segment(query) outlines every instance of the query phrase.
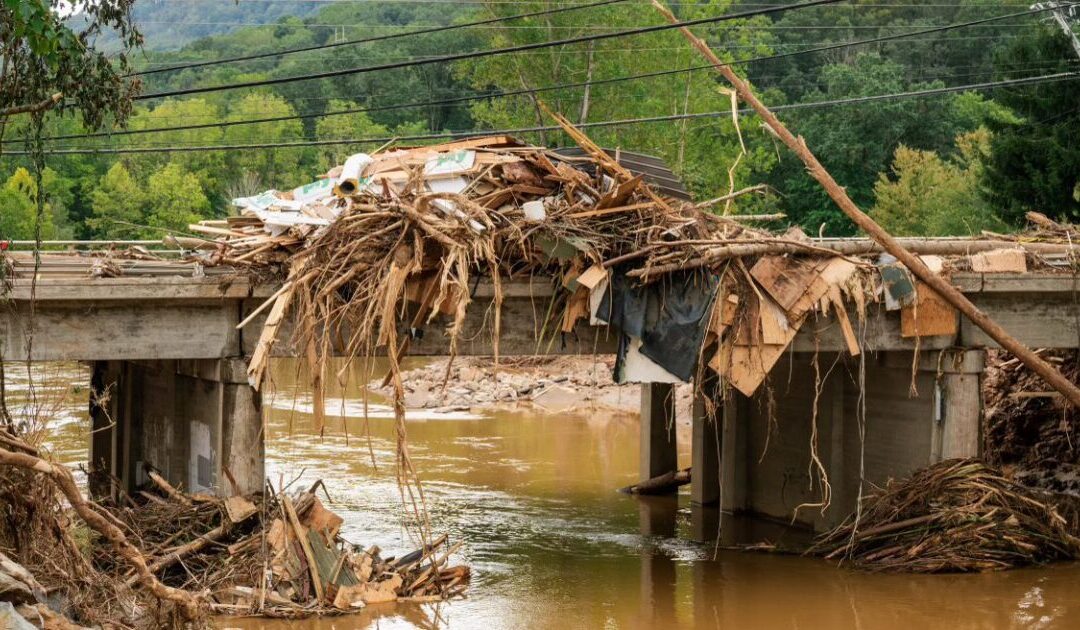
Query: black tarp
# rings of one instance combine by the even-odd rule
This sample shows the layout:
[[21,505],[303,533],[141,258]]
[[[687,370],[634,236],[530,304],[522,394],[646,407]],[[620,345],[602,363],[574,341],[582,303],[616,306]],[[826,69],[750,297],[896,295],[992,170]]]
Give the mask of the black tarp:
[[684,381],[689,381],[693,377],[708,321],[708,315],[720,278],[715,274],[703,271],[689,271],[670,274],[657,282],[644,284],[625,275],[625,270],[617,269],[611,273],[609,286],[597,310],[596,317],[620,330],[621,334],[614,376],[616,382],[625,382],[628,375],[624,374],[623,365],[630,341],[629,337],[641,338],[640,353]]

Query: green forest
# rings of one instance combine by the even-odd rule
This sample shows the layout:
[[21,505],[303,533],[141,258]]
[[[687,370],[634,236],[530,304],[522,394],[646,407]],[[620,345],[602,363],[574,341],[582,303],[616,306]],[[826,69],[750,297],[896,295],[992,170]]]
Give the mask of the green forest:
[[[78,115],[61,110],[49,114],[44,133],[45,238],[159,239],[197,220],[228,215],[231,198],[306,184],[353,153],[374,150],[393,137],[402,145],[421,144],[411,137],[472,130],[549,126],[538,100],[579,123],[716,113],[711,116],[588,128],[598,144],[662,156],[701,201],[761,182],[770,186],[768,195],[742,197],[727,211],[741,213],[781,212],[811,235],[852,235],[854,227],[754,115],[731,116],[732,102],[721,81],[675,30],[479,58],[186,96],[140,99],[125,129],[87,138]],[[903,235],[961,235],[1018,228],[1030,209],[1067,222],[1080,219],[1080,81],[1065,80],[892,99],[853,99],[1080,71],[1080,61],[1069,37],[1046,14],[1024,15],[955,30],[762,60],[782,54],[1020,12],[1029,5],[970,1],[908,0],[895,4],[871,0],[807,8],[694,27],[759,93],[779,114],[807,143],[857,203],[889,230]],[[140,70],[365,38],[551,8],[559,3],[327,2],[289,14],[276,2],[237,17],[170,13],[169,3],[149,3],[142,14],[148,41],[132,63]],[[142,94],[289,77],[602,33],[661,23],[663,19],[648,4],[632,2],[471,28],[144,75]],[[38,191],[17,116],[6,127],[0,158],[0,239],[31,239]],[[673,5],[682,20],[753,9],[761,4],[716,0]],[[177,32],[202,34],[183,20],[209,25],[257,21],[181,44]],[[520,133],[521,139],[553,146],[570,144],[562,132]],[[212,150],[223,145],[284,145],[314,140],[359,142],[288,147]],[[63,149],[119,149],[135,147],[155,150],[141,153],[63,154]],[[610,79],[690,68],[696,69],[619,82]],[[219,123],[278,117],[272,122],[215,126]],[[160,26],[172,20],[179,32]]]

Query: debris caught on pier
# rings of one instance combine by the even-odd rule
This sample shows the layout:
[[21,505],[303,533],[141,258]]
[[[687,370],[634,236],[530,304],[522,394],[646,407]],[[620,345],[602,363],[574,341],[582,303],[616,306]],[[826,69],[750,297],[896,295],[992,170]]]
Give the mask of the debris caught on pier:
[[[276,491],[268,485],[262,494],[224,498],[181,492],[148,468],[149,484],[131,496],[118,490],[118,500],[86,501],[65,468],[40,459],[36,449],[14,433],[0,427],[0,501],[5,515],[0,521],[0,602],[12,605],[11,613],[32,621],[49,620],[44,627],[110,626],[152,628],[201,623],[207,615],[254,615],[289,618],[349,613],[375,603],[444,601],[464,594],[471,576],[468,566],[449,564],[459,547],[442,536],[403,556],[388,556],[376,546],[347,541],[340,532],[346,522],[323,505],[316,492],[327,493],[321,482],[301,491]],[[58,498],[55,485],[61,486],[74,515]],[[77,525],[83,518],[90,528]]]
[[448,545],[446,535],[432,541],[421,549],[399,557],[387,556],[376,546],[347,541],[340,533],[345,521],[323,505],[316,492],[324,487],[320,481],[308,489],[290,492],[275,491],[268,486],[263,494],[226,498],[183,494],[157,477],[157,492],[139,492],[139,507],[112,505],[107,509],[138,537],[140,547],[150,560],[149,567],[166,584],[205,596],[207,606],[213,613],[291,618],[354,611],[370,604],[400,601],[416,602],[441,601],[463,594],[471,574],[467,566],[451,566],[448,559],[460,547]]
[[1080,558],[1080,539],[1077,534],[1080,499],[1028,488],[977,460],[946,460],[917,472],[909,480],[891,481],[866,499],[860,516],[850,516],[846,522],[820,538],[809,553],[871,571],[933,573],[990,571]]
[[[986,460],[1025,484],[1053,491],[1080,496],[1080,420],[1075,409],[1014,357],[1004,351],[989,351],[982,384],[983,400],[984,452]],[[1080,353],[1076,350],[1041,350],[1040,355],[1074,382],[1080,382]]]

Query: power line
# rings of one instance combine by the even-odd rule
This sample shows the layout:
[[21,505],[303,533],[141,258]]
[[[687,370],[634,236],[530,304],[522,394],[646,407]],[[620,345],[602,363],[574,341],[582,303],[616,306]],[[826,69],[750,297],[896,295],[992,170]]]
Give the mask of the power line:
[[333,48],[343,46],[369,43],[419,35],[424,35],[480,26],[518,19],[556,14],[622,3],[628,0],[602,0],[600,1],[551,9],[493,18],[460,24],[454,24],[366,38],[321,44],[291,49],[246,55],[223,59],[203,61],[137,72],[125,76],[140,76],[222,64],[276,57],[303,52]]
[[[436,101],[416,102],[373,107],[349,108],[334,112],[311,113],[233,121],[225,121],[173,127],[158,127],[86,134],[71,134],[47,137],[42,140],[49,140],[136,135],[148,133],[185,131],[212,128],[223,128],[232,126],[307,119],[425,107],[444,106],[467,102],[590,86],[595,86],[691,72],[711,68],[709,64],[677,69],[660,71],[614,78],[554,85],[537,88],[531,88],[450,98]],[[813,48],[733,61],[730,65],[741,65],[775,60],[848,47],[883,42],[980,25],[999,20],[1035,14],[1050,10],[1043,8],[937,27],[924,30],[832,44]]]
[[580,36],[557,40],[524,44],[501,48],[445,55],[403,62],[397,62],[294,76],[274,78],[215,86],[189,88],[136,96],[136,100],[169,97],[305,81],[439,63],[458,61],[575,44],[664,31],[685,27],[783,12],[836,3],[843,0],[808,0],[795,4],[740,12],[679,22],[674,24],[663,24],[614,32]]
[[[201,146],[140,147],[114,148],[67,148],[45,150],[46,155],[90,155],[177,152],[230,151],[253,149],[282,149],[355,144],[384,144],[392,141],[413,142],[495,135],[505,135],[560,130],[558,125],[516,128],[478,130],[377,138],[321,140],[310,140],[272,144],[257,144]],[[785,111],[814,108],[854,105],[879,101],[932,96],[967,91],[975,91],[1080,79],[1080,72],[1064,72],[1042,76],[904,92],[774,106],[772,111]],[[601,121],[581,124],[580,128],[599,128],[637,124],[723,117],[731,116],[730,110],[709,112]],[[29,151],[6,151],[5,155],[28,155]],[[744,108],[737,111],[741,114],[752,114],[753,110]]]

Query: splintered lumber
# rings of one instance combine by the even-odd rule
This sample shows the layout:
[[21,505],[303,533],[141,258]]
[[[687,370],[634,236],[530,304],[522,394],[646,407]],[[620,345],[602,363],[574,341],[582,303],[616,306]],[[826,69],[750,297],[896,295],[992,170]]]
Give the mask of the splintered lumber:
[[178,491],[167,481],[151,468],[144,466],[145,472],[152,482],[169,497],[185,505],[192,506],[192,501]]
[[282,505],[294,534],[303,552],[310,572],[316,599],[320,604],[325,600],[324,588],[317,563],[309,540],[304,529],[301,524],[291,500],[287,495],[282,495]]
[[[690,42],[735,89],[739,96],[750,105],[776,135],[803,161],[812,177],[817,180],[841,210],[860,228],[909,269],[915,276],[952,305],[1005,349],[1012,353],[1070,401],[1073,406],[1080,407],[1080,388],[1006,331],[946,280],[929,269],[919,257],[903,247],[894,237],[858,208],[845,191],[833,178],[807,146],[804,140],[793,135],[779,119],[760,101],[747,84],[731,68],[719,59],[704,40],[699,38],[688,28],[684,26],[679,29]],[[677,24],[679,19],[658,0],[652,0],[652,4],[671,24]]]
[[[1055,255],[1080,254],[1080,246],[1067,243],[1038,242],[952,237],[925,237],[919,238],[901,237],[894,240],[913,254],[925,255],[960,256],[998,251],[1022,250],[1036,255]],[[825,238],[812,241],[816,247],[843,255],[865,255],[876,254],[886,251],[882,245],[871,239],[861,238]],[[725,218],[737,219],[739,215],[733,215]]]

